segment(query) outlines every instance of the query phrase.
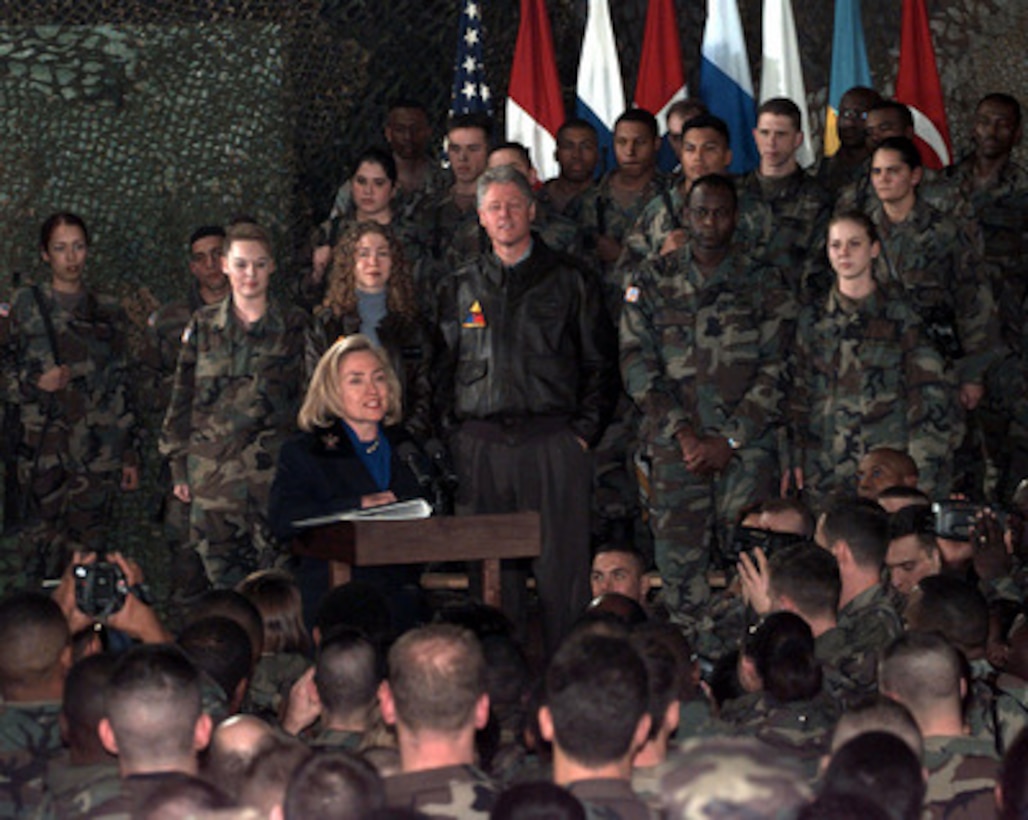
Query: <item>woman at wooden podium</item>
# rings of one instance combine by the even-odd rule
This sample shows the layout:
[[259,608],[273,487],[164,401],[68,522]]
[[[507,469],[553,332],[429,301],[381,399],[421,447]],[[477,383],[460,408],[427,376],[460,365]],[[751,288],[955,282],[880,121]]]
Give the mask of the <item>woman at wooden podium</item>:
[[[318,361],[298,416],[299,433],[283,444],[270,494],[269,520],[275,535],[286,542],[298,533],[295,521],[427,496],[414,470],[421,456],[409,435],[400,424],[401,392],[398,380],[387,355],[364,335],[356,334],[335,342]],[[352,577],[380,587],[393,600],[401,588],[418,585],[419,567],[354,567]],[[303,559],[299,576],[306,599],[328,589],[327,563],[317,559]],[[403,621],[414,614],[395,612]]]

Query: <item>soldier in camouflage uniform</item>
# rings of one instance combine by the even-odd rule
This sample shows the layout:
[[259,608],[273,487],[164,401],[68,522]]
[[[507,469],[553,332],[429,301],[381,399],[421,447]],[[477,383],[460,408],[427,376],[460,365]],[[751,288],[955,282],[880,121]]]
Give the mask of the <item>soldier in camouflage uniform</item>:
[[545,182],[538,192],[538,201],[547,213],[556,213],[579,222],[583,202],[591,198],[594,193],[593,179],[599,159],[599,151],[596,129],[585,120],[573,118],[564,122],[557,131],[555,157],[560,168],[559,176]]
[[618,167],[604,175],[596,186],[594,195],[583,201],[579,222],[585,233],[587,250],[595,253],[599,261],[603,284],[605,301],[615,323],[620,313],[622,287],[615,274],[615,265],[622,252],[624,239],[648,202],[661,195],[667,186],[667,179],[657,168],[656,161],[660,143],[656,120],[650,113],[641,109],[629,109],[618,118],[614,132],[614,148]]
[[43,798],[43,776],[48,764],[62,749],[59,718],[65,676],[71,661],[70,630],[60,607],[48,597],[38,593],[16,593],[0,602],[0,693],[4,701],[0,709],[0,816],[7,818],[28,817]]
[[[419,101],[399,99],[390,103],[383,131],[398,170],[397,187],[393,201],[396,212],[406,216],[413,212],[422,200],[433,195],[448,186],[452,180],[430,154],[431,129],[427,111]],[[329,218],[341,216],[352,210],[353,196],[351,179],[339,186]]]
[[49,762],[44,779],[45,795],[35,817],[59,819],[79,816],[120,793],[120,778],[116,759],[103,747],[97,730],[104,713],[104,690],[117,659],[110,652],[88,656],[76,662],[69,672],[65,684],[61,719],[63,723],[62,735],[69,749]]
[[754,738],[737,738],[717,737],[691,741],[684,744],[674,766],[663,778],[661,783],[667,820],[690,820],[694,818],[737,817],[785,818],[794,816],[813,796],[801,770],[792,758]]
[[755,674],[761,688],[757,691],[726,702],[722,706],[717,727],[720,732],[753,736],[801,761],[809,780],[813,781],[817,774],[820,758],[828,751],[830,734],[839,716],[839,706],[822,687],[822,673],[815,656],[815,642],[811,629],[799,615],[782,611],[769,615],[746,641],[740,663]]
[[[1025,308],[1028,292],[1028,171],[1013,161],[1010,155],[1022,136],[1021,106],[1015,98],[1005,94],[988,94],[977,105],[973,128],[974,152],[963,160],[945,169],[937,180],[923,191],[925,199],[940,210],[950,211],[955,203],[966,203],[982,234],[985,261],[999,313],[1001,338],[1004,346],[1017,353],[1025,349],[1023,340]],[[1023,459],[1028,455],[1028,429],[1011,422],[1025,396],[1024,379],[1010,378],[1017,368],[1017,360],[1009,358],[992,366],[986,376],[987,389],[979,417],[987,453],[997,471],[993,496],[1002,501],[1009,499],[1019,479],[1025,475]],[[1012,460],[1012,452],[1017,447],[1022,459]]]
[[897,593],[880,579],[888,545],[888,524],[886,514],[874,501],[846,499],[835,503],[823,514],[822,527],[824,546],[834,554],[838,562],[842,585],[836,626],[817,637],[815,651],[824,668],[829,690],[845,707],[875,692],[878,655],[883,648],[904,630],[897,608]]
[[907,106],[894,100],[884,99],[872,104],[867,110],[863,128],[867,155],[863,162],[852,171],[853,181],[845,185],[838,191],[835,202],[835,212],[858,210],[866,211],[876,199],[871,180],[871,155],[883,140],[890,137],[903,136],[913,140],[915,134],[912,114]]
[[925,801],[928,817],[940,818],[958,811],[970,817],[991,817],[994,806],[993,792],[998,772],[995,750],[989,740],[965,736],[961,705],[961,661],[958,652],[937,634],[912,632],[898,638],[882,654],[879,685],[881,691],[906,706],[916,720],[924,738],[924,764],[928,777]]
[[941,355],[925,340],[920,322],[903,295],[890,283],[878,284],[873,269],[881,248],[873,226],[865,214],[854,212],[833,217],[829,231],[828,254],[836,274],[830,294],[817,305],[808,305],[801,311],[788,367],[790,440],[795,448],[792,461],[807,500],[812,504],[835,492],[854,493],[860,460],[876,447],[890,447],[910,454],[919,467],[920,488],[937,497],[945,496],[951,452],[948,436],[955,421],[954,386]]
[[832,156],[823,156],[814,172],[815,178],[834,200],[845,185],[856,183],[861,177],[867,177],[867,161],[870,155],[866,140],[865,126],[869,109],[881,100],[880,94],[871,88],[856,86],[849,89],[841,96],[836,124],[839,144],[838,149]]
[[915,145],[908,139],[896,137],[885,140],[873,153],[871,178],[877,195],[868,212],[878,230],[889,278],[903,286],[916,312],[925,324],[929,338],[943,356],[956,368],[962,406],[973,410],[982,394],[985,370],[996,355],[999,342],[996,309],[991,288],[985,275],[975,237],[967,235],[960,225],[921,200],[916,189],[922,175],[921,161]]
[[796,154],[804,139],[799,108],[788,98],[771,98],[760,106],[754,136],[760,155],[760,167],[739,180],[740,212],[748,212],[750,200],[766,203],[772,213],[772,225],[767,244],[761,249],[764,260],[783,271],[794,294],[803,302],[827,293],[831,278],[825,262],[824,243],[831,203],[828,193],[798,165]]
[[[475,757],[474,732],[487,724],[489,708],[485,677],[485,662],[479,643],[472,633],[457,626],[437,624],[408,631],[389,649],[388,680],[380,688],[380,705],[385,722],[396,725],[402,772],[384,779],[388,807],[413,809],[433,817],[460,820],[487,819],[498,791],[497,785],[473,764]],[[428,732],[435,742],[423,745],[418,738]]]
[[[728,127],[720,118],[704,113],[684,123],[681,142],[682,179],[649,201],[623,239],[623,249],[617,264],[619,281],[624,284],[641,262],[658,258],[683,246],[688,238],[685,200],[689,189],[696,180],[707,174],[726,174],[732,157]],[[769,240],[772,221],[771,209],[761,200],[752,198],[741,204],[734,239],[739,244],[754,249],[766,247]]]
[[9,389],[21,409],[22,436],[18,479],[30,500],[29,523],[18,544],[19,555],[12,565],[11,578],[23,573],[27,582],[56,577],[63,571],[67,549],[79,546],[89,549],[104,549],[117,490],[137,490],[139,482],[138,459],[134,441],[135,419],[129,395],[124,330],[127,319],[115,301],[88,290],[83,279],[88,248],[88,232],[80,217],[65,213],[52,215],[42,227],[41,254],[51,268],[51,282],[17,290],[11,304],[9,334]]
[[162,431],[160,452],[170,460],[175,495],[190,506],[190,542],[202,557],[209,580],[216,586],[232,586],[255,570],[280,563],[284,555],[271,537],[266,518],[268,497],[279,447],[295,426],[295,417],[303,392],[302,361],[307,318],[301,310],[276,304],[268,295],[268,283],[275,266],[270,240],[262,227],[241,222],[227,230],[223,266],[232,286],[231,298],[196,312],[184,333],[173,393]]
[[[191,234],[189,244],[189,269],[194,279],[185,298],[173,301],[159,308],[148,318],[149,343],[147,362],[153,370],[154,383],[149,393],[148,410],[155,415],[159,427],[170,401],[182,335],[194,312],[202,307],[219,302],[227,296],[230,289],[221,265],[225,232],[221,226],[201,226]],[[161,511],[163,515],[164,535],[173,556],[171,564],[171,592],[187,595],[202,591],[206,585],[206,577],[196,552],[188,545],[189,523],[189,506],[178,499],[171,490],[170,471],[167,461],[162,459],[158,482],[162,490]]]
[[784,340],[791,332],[796,307],[778,271],[755,263],[730,245],[736,219],[735,187],[728,178],[712,175],[695,182],[688,199],[691,239],[686,247],[639,269],[625,290],[621,327],[621,367],[626,388],[643,415],[640,437],[650,468],[650,517],[665,603],[676,620],[696,628],[710,594],[706,575],[713,541],[724,539],[743,507],[773,494],[778,466],[774,427],[778,418]]
[[447,150],[454,178],[452,185],[424,198],[412,214],[417,241],[431,259],[440,264],[446,260],[447,249],[460,228],[466,223],[477,224],[476,200],[476,187],[479,176],[486,170],[493,125],[491,119],[481,114],[459,114],[450,118],[447,133]]

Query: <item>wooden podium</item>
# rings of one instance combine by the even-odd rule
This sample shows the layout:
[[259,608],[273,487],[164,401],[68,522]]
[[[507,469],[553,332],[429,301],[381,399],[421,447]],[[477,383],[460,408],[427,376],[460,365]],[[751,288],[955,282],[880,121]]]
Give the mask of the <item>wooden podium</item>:
[[294,538],[292,550],[295,554],[323,559],[329,562],[332,587],[349,582],[351,566],[366,566],[455,561],[482,561],[483,598],[487,604],[498,607],[501,603],[499,566],[501,559],[537,557],[540,553],[540,517],[538,512],[463,516],[443,516],[411,521],[371,521],[341,522],[311,529]]

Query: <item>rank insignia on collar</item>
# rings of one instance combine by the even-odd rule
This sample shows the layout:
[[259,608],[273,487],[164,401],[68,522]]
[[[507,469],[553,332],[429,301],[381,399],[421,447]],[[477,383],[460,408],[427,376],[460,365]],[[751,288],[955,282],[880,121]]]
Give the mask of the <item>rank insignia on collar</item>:
[[462,323],[462,327],[467,328],[485,328],[487,325],[482,308],[478,300],[475,300],[469,309]]
[[340,442],[339,436],[330,433],[321,437],[326,450],[336,450]]
[[624,301],[628,303],[636,303],[640,296],[640,289],[636,286],[633,285],[626,288],[624,296]]

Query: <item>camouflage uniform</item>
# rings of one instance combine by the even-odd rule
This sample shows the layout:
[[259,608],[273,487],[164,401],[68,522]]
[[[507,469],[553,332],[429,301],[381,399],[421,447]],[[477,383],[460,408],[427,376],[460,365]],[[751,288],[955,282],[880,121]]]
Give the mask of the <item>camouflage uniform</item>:
[[908,452],[920,469],[919,486],[933,497],[946,497],[951,453],[949,437],[957,418],[954,405],[955,387],[939,353],[924,339],[922,325],[902,295],[883,285],[859,303],[843,296],[834,285],[825,301],[801,310],[788,370],[791,439],[795,448],[793,463],[804,470],[804,491],[813,503],[833,492],[854,492],[857,464],[872,448],[885,446]]
[[[154,374],[146,409],[156,417],[159,426],[170,402],[183,332],[194,312],[205,306],[198,284],[194,280],[186,297],[166,304],[153,313],[148,320],[149,349],[146,354]],[[166,460],[162,458],[157,485],[162,492],[159,504],[166,542],[173,557],[170,567],[172,592],[188,596],[203,591],[206,585],[206,577],[198,555],[188,544],[190,507],[174,496],[170,486],[170,469]]]
[[364,737],[364,732],[344,730],[338,730],[322,728],[313,735],[307,742],[313,748],[321,750],[338,750],[354,752],[358,752]]
[[670,818],[782,818],[795,817],[800,808],[812,798],[811,790],[794,760],[755,739],[718,737],[692,741],[684,745],[676,763],[661,780],[666,816]]
[[558,208],[555,200],[550,193],[550,187],[553,180],[548,180],[536,193],[537,201],[547,214],[558,214],[572,220],[581,225],[581,219],[584,203],[591,200],[595,195],[596,186],[592,183],[583,191],[570,199],[563,208]]
[[[623,286],[630,280],[633,272],[643,261],[657,259],[661,254],[661,249],[671,232],[678,229],[688,230],[683,218],[685,207],[685,194],[680,184],[666,190],[646,204],[639,216],[623,239],[623,252],[616,265],[620,282]],[[772,228],[772,211],[762,200],[750,198],[744,203],[740,201],[737,224],[733,238],[736,243],[748,249],[756,256],[769,244]]]
[[413,809],[431,818],[442,820],[472,820],[488,818],[499,791],[497,784],[481,771],[471,765],[455,765],[433,769],[399,774],[384,778],[387,806],[391,808]]
[[877,691],[877,668],[879,652],[903,632],[903,625],[894,602],[896,593],[887,586],[879,583],[856,596],[839,611],[836,626],[815,639],[815,655],[822,664],[825,675],[825,688],[846,707]]
[[37,820],[62,820],[80,816],[116,797],[121,791],[121,783],[118,766],[115,762],[109,762],[75,766],[69,762],[65,753],[48,764],[45,776],[45,796],[34,815]]
[[7,703],[0,705],[0,817],[9,818],[30,817],[43,798],[44,776],[48,763],[60,753],[62,744],[58,719],[61,706],[60,702],[36,702],[32,703]]
[[727,725],[727,734],[751,736],[793,757],[801,763],[810,783],[816,778],[821,757],[829,752],[831,734],[840,715],[839,704],[824,691],[809,700],[780,702],[767,692],[756,692],[727,702],[723,705],[720,715],[721,726]]
[[270,533],[266,520],[268,497],[280,443],[292,432],[303,389],[302,361],[307,317],[301,310],[270,302],[265,316],[247,328],[235,315],[231,298],[196,312],[184,334],[172,398],[162,431],[160,452],[170,460],[173,483],[187,483],[191,491],[190,540],[202,557],[209,579],[217,586],[233,586],[253,570],[278,564],[282,556]]
[[446,260],[449,246],[465,224],[478,226],[478,216],[474,203],[466,211],[459,208],[451,188],[446,188],[422,200],[411,216],[414,234],[418,243],[428,257],[442,265]]
[[824,250],[831,205],[828,193],[800,167],[782,179],[764,177],[759,171],[750,172],[738,181],[739,213],[747,213],[753,210],[753,203],[761,202],[769,206],[772,214],[772,224],[767,243],[759,249],[759,258],[782,271],[795,296],[804,302],[819,298],[826,293],[832,281]]
[[[688,246],[640,268],[625,292],[620,332],[622,374],[627,391],[643,414],[640,437],[650,472],[650,522],[653,529],[657,566],[662,576],[664,600],[674,619],[692,623],[709,598],[707,573],[713,532],[722,543],[742,507],[773,494],[778,473],[775,433],[780,401],[780,369],[796,306],[778,271],[756,264],[735,248],[709,277],[699,273]],[[686,470],[675,434],[686,427],[698,435],[720,435],[735,445],[732,459],[722,473],[714,477],[696,476]]]
[[128,387],[124,313],[113,299],[84,290],[72,306],[63,296],[56,296],[48,283],[37,287],[51,319],[60,362],[71,369],[71,381],[65,389],[49,394],[36,387],[41,374],[57,365],[46,327],[31,287],[15,292],[10,312],[10,388],[20,406],[23,431],[19,468],[20,483],[33,500],[34,523],[25,531],[12,574],[22,571],[31,581],[59,575],[64,566],[63,548],[104,549],[123,465],[139,463],[134,441],[135,419]]
[[998,776],[999,764],[987,742],[966,736],[952,737],[925,737],[923,764],[928,774],[925,802],[925,816],[933,819],[959,817],[982,818],[995,817],[994,789]]
[[[976,184],[973,156],[945,169],[936,183],[926,188],[922,185],[922,194],[928,202],[945,212],[954,201],[964,203],[981,231],[984,247],[984,257],[1000,319],[1000,335],[1005,347],[1015,351],[1025,350],[1023,339],[1025,308],[1028,295],[1028,171],[1010,160],[1002,167],[995,183],[983,188]],[[976,412],[983,434],[987,452],[997,471],[995,497],[1002,501],[1009,498],[1024,473],[1011,458],[1011,436],[1023,452],[1028,452],[1028,427],[1012,422],[1017,406],[1024,404],[1025,379],[1011,378],[1019,364],[1015,356],[998,363],[988,371],[986,395]]]
[[902,285],[916,313],[925,324],[928,337],[944,357],[956,367],[958,382],[981,382],[986,369],[998,352],[999,338],[995,303],[975,240],[953,220],[918,198],[911,212],[903,222],[895,224],[888,219],[880,202],[875,199],[868,212],[878,229],[889,277]]
[[311,666],[311,661],[299,652],[279,652],[262,654],[251,676],[244,711],[260,716],[273,722],[279,715],[283,696],[288,696],[289,687]]
[[[965,711],[965,721],[972,737],[982,740],[990,746],[995,754],[1002,755],[1017,735],[1028,723],[1028,683],[1011,674],[998,675],[987,661],[976,661],[971,663],[972,681]],[[980,668],[982,663],[988,668],[984,671]]]
[[[667,187],[667,178],[658,171],[647,185],[627,207],[623,206],[614,195],[611,183],[613,172],[608,172],[598,183],[592,196],[583,200],[582,207],[578,220],[585,234],[586,251],[595,252],[597,238],[604,235],[622,244],[649,201],[662,196]],[[616,324],[620,315],[623,287],[615,272],[615,263],[602,263],[600,268],[605,302]]]
[[650,820],[659,816],[634,791],[630,781],[613,778],[596,778],[571,782],[567,787],[568,791],[581,802],[586,809],[588,816],[594,816],[594,812],[612,812],[614,817],[623,820]]
[[812,175],[817,182],[829,195],[832,201],[836,200],[843,189],[856,185],[861,178],[867,179],[869,172],[869,166],[866,159],[854,166],[844,166],[841,161],[841,155],[837,154],[829,157],[822,157]]

